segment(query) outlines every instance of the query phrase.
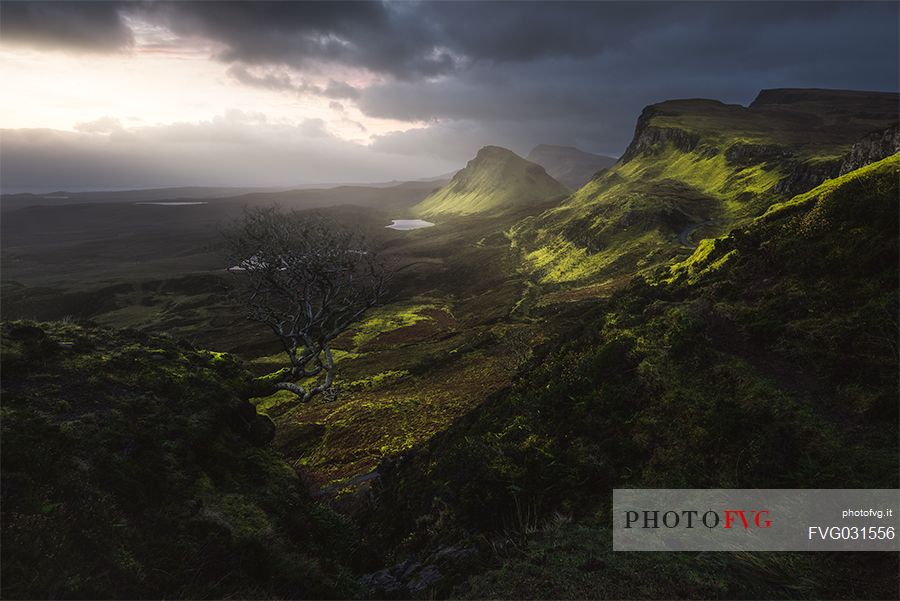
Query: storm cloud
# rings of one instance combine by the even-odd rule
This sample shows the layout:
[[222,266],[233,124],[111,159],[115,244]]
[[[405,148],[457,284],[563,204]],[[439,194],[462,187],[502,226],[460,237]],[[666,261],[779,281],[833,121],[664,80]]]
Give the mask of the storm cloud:
[[121,3],[98,1],[90,2],[0,2],[0,37],[5,42],[40,48],[62,48],[83,51],[103,52],[124,50],[132,46],[133,40],[132,32],[123,17]]
[[[462,163],[483,145],[496,143],[524,154],[537,143],[572,144],[593,152],[619,155],[629,141],[638,114],[645,105],[672,98],[707,97],[746,105],[764,87],[811,87],[896,91],[898,87],[898,4],[894,2],[528,2],[314,2],[174,2],[28,3],[4,2],[0,5],[3,43],[69,52],[128,53],[134,44],[136,23],[161,28],[179,41],[203,40],[210,44],[210,61],[223,67],[234,83],[296,96],[311,95],[338,101],[340,119],[351,106],[364,116],[417,124],[416,128],[374,136],[363,155],[428,155],[448,166]],[[365,74],[355,81],[348,73]],[[388,168],[385,179],[397,175]]]

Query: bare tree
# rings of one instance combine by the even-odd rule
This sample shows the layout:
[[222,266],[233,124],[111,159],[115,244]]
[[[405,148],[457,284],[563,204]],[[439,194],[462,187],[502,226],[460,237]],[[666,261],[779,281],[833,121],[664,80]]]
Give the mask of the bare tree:
[[336,371],[330,343],[383,298],[391,272],[373,251],[367,247],[362,235],[319,215],[295,212],[283,213],[274,207],[250,209],[223,234],[231,268],[238,281],[236,291],[248,318],[268,326],[281,342],[291,365],[265,378],[275,390],[289,390],[306,402],[319,393],[332,394]]

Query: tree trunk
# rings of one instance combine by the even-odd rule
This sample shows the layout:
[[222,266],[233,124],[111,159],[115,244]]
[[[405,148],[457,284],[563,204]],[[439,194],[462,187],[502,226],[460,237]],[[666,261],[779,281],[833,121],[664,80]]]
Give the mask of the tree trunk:
[[291,392],[302,398],[303,401],[308,401],[312,396],[311,392],[306,391],[303,387],[295,383],[289,382],[280,382],[275,384],[273,388],[275,391],[282,390],[286,390]]

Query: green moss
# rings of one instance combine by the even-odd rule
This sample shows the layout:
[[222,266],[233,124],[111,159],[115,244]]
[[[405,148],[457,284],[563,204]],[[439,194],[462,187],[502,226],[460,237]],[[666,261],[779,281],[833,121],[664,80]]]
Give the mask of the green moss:
[[736,251],[732,250],[723,251],[724,248],[730,248],[728,236],[716,239],[705,239],[701,240],[694,252],[684,261],[672,265],[669,269],[670,277],[665,281],[671,283],[676,281],[680,278],[685,278],[689,281],[695,281],[703,274],[714,272],[726,264],[729,258],[733,257]]
[[415,214],[427,217],[438,215],[464,215],[502,211],[535,203],[551,198],[568,195],[567,188],[546,174],[543,168],[527,161],[508,150],[496,147],[484,147],[465,169],[458,172],[448,184],[433,193],[413,208]]
[[[166,337],[56,323],[2,323],[2,348],[17,350],[3,362],[4,389],[2,431],[4,595],[15,598],[58,598],[305,597],[352,596],[356,590],[346,582],[345,569],[332,552],[343,533],[323,527],[323,511],[316,508],[290,467],[271,449],[259,448],[251,427],[258,415],[240,397],[250,376],[233,356],[193,349]],[[73,341],[72,349],[58,347],[59,340]]]
[[718,198],[725,202],[728,210],[739,211],[743,203],[737,202],[739,196],[745,199],[767,193],[784,175],[776,168],[768,168],[760,164],[744,167],[736,167],[727,163],[724,153],[720,152],[709,155],[702,152],[683,152],[670,146],[662,152],[651,157],[634,159],[617,170],[617,173],[629,178],[642,178],[651,174],[655,179],[673,179],[688,185],[706,195]]
[[246,496],[239,494],[227,494],[223,495],[214,495],[204,498],[204,517],[213,521],[225,527],[231,535],[239,539],[264,539],[273,535],[275,530],[266,512]]
[[619,236],[620,244],[610,244],[609,250],[591,253],[586,249],[576,245],[561,237],[557,237],[525,255],[525,259],[530,270],[540,274],[540,282],[548,284],[559,284],[582,281],[596,276],[626,257],[633,256],[633,263],[638,263],[640,259],[653,254],[654,250],[662,246],[663,242],[658,232],[651,231],[634,238]]
[[354,326],[355,332],[353,338],[354,347],[358,349],[381,334],[404,327],[411,326],[422,321],[432,320],[432,317],[424,313],[428,311],[441,309],[438,305],[430,303],[420,303],[418,304],[394,304],[381,308],[373,310],[358,324]]
[[352,388],[374,389],[396,381],[410,375],[410,372],[406,370],[387,370],[359,380],[355,380],[347,384],[347,387]]
[[253,397],[248,400],[255,406],[258,412],[271,416],[275,416],[284,409],[294,406],[298,401],[297,395],[288,391],[281,390],[271,395],[263,397]]
[[[827,225],[815,217],[838,205],[850,202],[857,189],[872,197],[883,197],[885,192],[869,182],[883,182],[885,177],[900,170],[900,153],[834,179],[829,180],[809,191],[784,202],[772,205],[764,214],[754,221],[757,226],[763,228],[768,224],[777,224],[793,219],[800,221],[796,225],[791,223],[795,235],[806,237],[815,229],[820,230]],[[684,261],[671,265],[669,283],[682,281],[695,282],[718,271],[728,262],[738,258],[737,241],[733,233],[723,237],[701,241],[696,250]],[[796,257],[809,255],[809,249],[795,252]],[[860,207],[855,210],[864,215],[870,207]],[[856,237],[864,238],[864,234],[860,231]]]
[[[509,371],[502,365],[508,351],[497,348],[491,353],[474,349],[464,349],[452,354],[444,350],[437,354],[420,356],[421,366],[411,369],[402,369],[391,360],[392,352],[380,352],[365,356],[355,370],[369,364],[365,371],[356,371],[361,377],[347,377],[351,384],[341,388],[336,402],[300,404],[278,418],[282,428],[289,431],[293,424],[321,424],[324,429],[320,442],[313,446],[303,443],[294,448],[287,434],[285,438],[285,452],[298,455],[298,465],[321,483],[337,482],[373,469],[382,459],[421,445],[470,411],[491,394],[508,383]],[[422,350],[410,345],[397,352],[407,356]],[[453,348],[444,340],[442,349]]]
[[900,164],[900,152],[880,161],[868,165],[839,177],[829,180],[807,192],[780,203],[773,204],[759,219],[764,221],[769,219],[776,218],[793,210],[802,208],[808,204],[816,201],[821,197],[833,193],[849,183],[859,179],[880,173],[887,169],[897,169]]

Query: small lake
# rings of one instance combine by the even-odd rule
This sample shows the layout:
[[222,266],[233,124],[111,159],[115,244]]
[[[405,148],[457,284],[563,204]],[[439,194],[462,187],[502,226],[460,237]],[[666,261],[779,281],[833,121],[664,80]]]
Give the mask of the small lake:
[[144,205],[167,206],[183,206],[204,205],[209,203],[202,201],[146,201],[144,202],[136,202],[135,205]]
[[412,230],[430,227],[434,226],[434,223],[418,219],[401,219],[399,220],[392,220],[392,224],[385,226],[386,228],[398,230]]

